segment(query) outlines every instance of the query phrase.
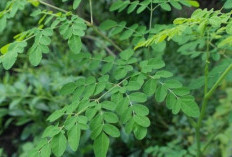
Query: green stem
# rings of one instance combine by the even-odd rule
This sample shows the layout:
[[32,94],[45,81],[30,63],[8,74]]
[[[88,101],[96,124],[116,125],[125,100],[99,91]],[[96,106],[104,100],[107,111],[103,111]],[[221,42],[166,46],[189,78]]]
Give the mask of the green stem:
[[151,0],[150,7],[150,19],[149,28],[150,30],[152,26],[153,14],[153,0]]
[[204,97],[201,109],[200,116],[198,120],[197,125],[195,129],[196,133],[197,150],[197,157],[201,157],[201,149],[200,134],[200,130],[202,121],[204,117],[208,102],[208,99],[206,99],[206,95],[208,91],[208,82],[209,66],[209,60],[210,56],[209,47],[209,39],[207,39],[207,43],[206,56],[207,54],[206,58],[205,69],[204,71],[205,79],[204,96]]
[[231,63],[222,74],[217,81],[209,91],[206,95],[206,98],[209,99],[217,88],[227,75],[232,69],[232,63]]
[[93,18],[92,5],[92,0],[89,0],[90,10],[91,22],[92,25],[93,23]]
[[202,155],[201,145],[200,140],[200,130],[202,123],[203,119],[205,115],[208,103],[208,101],[217,88],[221,83],[227,75],[232,69],[232,63],[229,65],[216,82],[210,90],[208,92],[208,75],[209,71],[208,67],[210,54],[209,53],[209,41],[207,44],[207,56],[205,68],[205,82],[204,97],[200,114],[200,116],[197,123],[196,129],[196,133],[197,149],[197,157],[201,157]]
[[39,0],[40,3],[44,5],[54,9],[60,11],[64,13],[68,13],[69,12],[65,10],[52,5],[43,1]]

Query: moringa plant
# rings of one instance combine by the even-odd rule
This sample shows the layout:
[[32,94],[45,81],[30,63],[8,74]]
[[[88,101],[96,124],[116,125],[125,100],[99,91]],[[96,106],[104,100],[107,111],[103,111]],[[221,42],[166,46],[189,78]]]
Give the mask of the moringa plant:
[[[27,5],[33,5],[36,10],[30,14],[35,18],[39,17],[38,26],[32,28],[14,36],[14,42],[1,47],[0,62],[6,70],[11,70],[21,53],[26,53],[32,66],[39,66],[43,57],[52,52],[50,48],[55,37],[63,41],[65,47],[69,47],[69,51],[75,56],[77,68],[81,74],[76,81],[65,84],[60,90],[60,94],[67,97],[67,103],[61,106],[47,118],[50,124],[44,131],[40,141],[35,141],[35,147],[27,155],[31,157],[46,157],[51,155],[62,156],[68,146],[74,151],[77,151],[82,133],[90,130],[93,143],[93,150],[96,157],[105,157],[110,144],[110,138],[119,138],[123,128],[127,134],[133,134],[136,139],[141,140],[146,137],[147,131],[151,123],[148,116],[150,111],[145,103],[154,98],[158,104],[165,102],[166,106],[174,115],[183,112],[195,129],[196,137],[196,156],[201,157],[205,150],[201,142],[201,133],[202,123],[206,113],[208,102],[216,90],[232,69],[232,59],[227,56],[232,47],[232,20],[230,19],[232,12],[225,12],[218,10],[196,9],[189,18],[178,18],[170,25],[163,25],[157,28],[153,21],[154,10],[159,9],[170,11],[174,8],[179,10],[183,7],[199,7],[199,3],[194,0],[145,0],[141,1],[119,0],[115,1],[108,10],[112,12],[126,11],[129,15],[135,12],[139,14],[146,10],[150,11],[150,20],[147,25],[136,24],[128,25],[126,21],[104,20],[98,27],[94,22],[94,15],[92,7],[98,1],[81,2],[81,0],[61,0],[65,3],[72,2],[73,6],[72,10],[65,10],[43,0],[10,0],[4,10],[0,12],[0,33],[7,25],[7,21],[16,16],[18,10],[24,10]],[[179,46],[178,53],[203,60],[205,65],[204,75],[201,79],[204,92],[201,105],[198,104],[188,88],[183,85],[172,73],[165,68],[165,63],[158,51],[163,51],[169,42],[174,42]],[[212,64],[222,57],[227,57],[224,71],[215,71],[218,75],[212,86],[209,86]],[[75,14],[75,10],[79,7],[80,3],[89,4],[89,21]],[[95,50],[88,50],[88,46],[82,41],[86,38],[93,41],[100,40]],[[227,1],[224,9],[229,9],[231,4]]]

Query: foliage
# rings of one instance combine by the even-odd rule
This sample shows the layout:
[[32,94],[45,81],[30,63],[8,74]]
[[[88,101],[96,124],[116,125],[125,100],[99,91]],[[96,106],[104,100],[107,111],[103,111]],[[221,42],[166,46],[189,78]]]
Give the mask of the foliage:
[[[199,7],[199,3],[194,0],[146,0],[142,1],[118,0],[113,3],[109,9],[112,12],[126,12],[126,14],[141,14],[145,11],[150,12],[149,27],[141,23],[136,22],[131,24],[126,21],[109,20],[103,20],[99,26],[95,25],[95,18],[93,10],[94,1],[84,2],[80,0],[62,0],[61,4],[71,4],[71,12],[41,0],[13,0],[7,2],[5,9],[0,12],[0,33],[5,30],[8,22],[27,7],[35,7],[30,15],[34,18],[37,25],[14,36],[14,41],[2,46],[1,51],[0,62],[5,70],[11,70],[19,66],[17,63],[26,63],[24,70],[28,69],[32,66],[38,68],[40,72],[33,75],[29,73],[20,74],[11,85],[9,77],[13,75],[6,72],[4,80],[0,87],[1,101],[0,117],[12,116],[7,121],[1,124],[6,128],[14,121],[17,126],[26,125],[21,138],[24,140],[32,136],[33,141],[22,146],[21,156],[60,156],[64,156],[65,152],[90,152],[83,146],[82,137],[87,136],[86,143],[90,143],[92,149],[96,157],[103,157],[108,155],[112,141],[129,136],[138,140],[142,140],[149,135],[149,127],[153,126],[152,117],[153,111],[148,104],[155,101],[156,105],[164,105],[175,115],[183,113],[185,117],[189,122],[196,135],[196,142],[190,142],[186,151],[182,146],[174,147],[181,142],[177,140],[169,141],[167,146],[157,145],[146,149],[145,154],[151,154],[155,156],[202,156],[205,152],[207,141],[217,140],[221,142],[220,147],[223,153],[227,148],[223,144],[223,135],[207,139],[206,146],[202,147],[203,143],[200,138],[203,120],[210,99],[223,80],[231,81],[231,75],[232,63],[231,59],[232,21],[230,20],[231,12],[223,12],[219,10],[196,9],[189,18],[176,18],[171,25],[153,25],[153,13],[160,8],[164,11],[171,11],[172,7],[179,10],[184,7]],[[191,80],[188,86],[175,76],[175,72],[168,68],[168,63],[163,58],[165,49],[170,49],[169,43],[176,44],[177,50],[180,56],[188,56],[192,59],[201,59],[205,65],[204,75],[195,80]],[[89,4],[88,10],[90,17],[88,21],[74,13],[76,9],[81,7],[83,2]],[[189,89],[201,89],[204,85],[204,93],[200,96],[203,101],[200,110],[198,98]],[[230,9],[230,2],[226,1],[223,8]],[[231,130],[229,126],[224,133],[229,135]],[[65,79],[62,75],[73,76]],[[35,135],[44,130],[40,136]],[[41,10],[43,6],[47,6],[45,10]],[[220,109],[216,108],[216,115]]]

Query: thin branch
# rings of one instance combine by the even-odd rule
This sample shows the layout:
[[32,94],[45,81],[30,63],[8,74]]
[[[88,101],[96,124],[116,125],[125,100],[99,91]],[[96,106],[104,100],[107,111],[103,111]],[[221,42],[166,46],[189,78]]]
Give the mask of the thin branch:
[[217,81],[209,91],[206,95],[206,99],[209,99],[217,88],[227,75],[232,69],[232,62],[226,69]]
[[92,5],[92,0],[89,0],[90,10],[91,22],[92,25],[93,23],[93,18]]
[[[116,47],[114,48],[121,52],[122,51],[123,51],[122,49],[109,38],[100,31],[97,27],[93,25],[94,24],[86,20],[84,20],[87,25],[87,26],[92,27],[94,31],[104,39],[110,43],[112,44],[112,46]],[[64,13],[69,13],[69,12],[63,9],[62,9],[50,4],[43,1],[39,0],[40,3],[51,8],[55,9]],[[75,15],[74,14],[70,12],[71,15]]]
[[65,10],[57,7],[55,6],[40,0],[39,1],[40,3],[54,9],[60,11],[64,13],[68,13],[69,12]]
[[209,47],[210,43],[209,42],[209,32],[207,35],[208,38],[207,39],[206,57],[205,66],[204,76],[205,74],[205,82],[204,93],[204,97],[200,113],[200,117],[198,119],[196,129],[195,127],[196,133],[197,150],[197,157],[201,157],[202,154],[201,149],[200,134],[200,130],[203,118],[204,118],[208,102],[208,99],[206,99],[206,95],[208,91],[208,87],[209,65],[210,62],[209,61],[210,56]]
[[153,14],[153,1],[151,0],[150,7],[150,19],[149,28],[150,30],[152,26]]

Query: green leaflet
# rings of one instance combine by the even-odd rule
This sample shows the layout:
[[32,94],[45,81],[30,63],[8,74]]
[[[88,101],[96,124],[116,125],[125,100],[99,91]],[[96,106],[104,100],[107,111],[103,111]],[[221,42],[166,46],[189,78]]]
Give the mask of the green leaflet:
[[119,137],[120,136],[120,132],[117,127],[116,127],[113,125],[109,124],[105,124],[103,127],[104,132],[109,135],[113,137]]
[[79,128],[78,124],[75,124],[68,132],[68,142],[70,146],[73,151],[76,151],[79,145],[80,135],[81,134],[80,127]]
[[231,9],[232,7],[232,2],[230,0],[226,0],[225,5],[224,3],[224,8],[227,9]]
[[123,4],[124,3],[120,0],[117,1],[111,5],[110,10],[110,11],[114,11],[120,8]]
[[146,136],[147,132],[147,128],[143,127],[137,125],[134,130],[135,131],[133,131],[136,138],[136,139],[141,140]]
[[81,38],[78,36],[74,35],[68,40],[68,44],[69,46],[71,51],[76,54],[80,53],[81,49],[82,49],[82,45]]
[[170,1],[170,4],[175,8],[179,10],[183,9],[182,8],[182,6],[176,1]]
[[171,93],[167,95],[166,100],[166,105],[168,109],[172,110],[175,105],[176,105],[176,100],[177,102],[175,95]]
[[182,104],[181,99],[177,99],[176,103],[174,100],[172,107],[171,106],[172,110],[173,115],[174,114],[178,114],[181,108],[181,102]]
[[52,137],[56,135],[61,132],[61,129],[59,127],[52,125],[49,126],[45,129],[43,133],[42,138],[48,137]]
[[147,97],[144,93],[140,92],[136,92],[129,95],[131,101],[138,102],[145,102],[147,99]]
[[147,116],[149,114],[149,110],[146,106],[138,104],[134,104],[132,107],[133,110],[137,115],[142,116]]
[[155,93],[157,85],[157,80],[153,79],[150,79],[144,84],[143,89],[144,93],[148,95],[146,96],[151,96]]
[[51,142],[51,145],[52,151],[55,155],[55,156],[59,157],[62,156],[66,149],[67,145],[67,140],[64,134],[62,133],[57,134],[59,135],[54,136]]
[[74,10],[77,9],[81,1],[82,0],[74,0],[73,4],[73,8]]
[[96,139],[101,133],[103,129],[103,125],[101,124],[98,125],[100,126],[96,126],[96,129],[95,127],[91,133],[91,137],[92,139]]
[[73,82],[71,82],[66,84],[61,88],[60,93],[63,95],[68,95],[72,93],[73,93],[76,88],[76,84]]
[[48,117],[48,119],[47,120],[51,122],[52,122],[56,120],[59,118],[64,115],[64,110],[58,110],[54,112]]
[[163,10],[167,11],[171,11],[171,6],[167,3],[163,3],[160,5]]
[[160,85],[157,89],[155,97],[158,103],[159,102],[163,102],[165,99],[167,95],[167,91],[168,92],[165,86],[161,85]]
[[34,47],[30,49],[29,52],[29,57],[30,63],[34,66],[40,65],[39,64],[42,58],[42,52],[41,51],[38,47],[34,48]]
[[200,111],[199,107],[194,100],[186,98],[183,98],[181,101],[181,110],[187,115],[191,117],[199,117],[200,113]]
[[98,157],[106,157],[109,145],[109,140],[108,136],[104,133],[102,132],[94,141],[94,146],[93,144],[94,152],[95,156]]
[[104,120],[109,123],[117,123],[119,119],[118,118],[116,114],[112,112],[104,112],[103,117],[104,115]]
[[7,22],[6,16],[2,16],[4,17],[0,17],[0,33],[2,33],[6,26]]
[[[16,42],[9,44],[5,50],[4,55],[0,57],[0,62],[2,62],[4,69],[9,70],[14,64],[17,58],[18,54],[19,53],[23,53],[24,48],[27,46],[27,43],[24,41],[20,42]],[[1,51],[3,50],[2,48]]]
[[[120,12],[126,9],[127,9],[127,13],[129,14],[136,10],[136,13],[139,14],[141,13],[148,8],[151,2],[152,1],[147,0],[139,1],[135,0],[137,1],[124,0],[126,1],[118,0],[112,4],[110,8],[110,11],[116,11]],[[179,10],[183,8],[182,7],[181,4],[186,6],[189,7],[193,6],[194,7],[199,7],[199,3],[197,1],[193,0],[183,0],[179,1],[175,0],[166,1],[160,0],[152,0],[153,6],[161,7],[163,10],[167,11],[171,11],[171,6],[175,7],[174,8]]]
[[101,24],[99,27],[103,30],[108,30],[116,26],[117,26],[117,22],[116,22],[112,20],[107,20],[102,23]]
[[120,53],[120,57],[125,60],[128,60],[134,53],[134,51],[132,49],[128,49]]
[[105,108],[103,109],[114,111],[116,107],[116,104],[110,101],[105,101],[101,103],[102,108]]
[[51,149],[50,144],[45,144],[47,145],[43,146],[43,149],[42,147],[40,154],[42,155],[40,156],[46,157],[50,157],[51,153]]
[[133,118],[135,122],[139,125],[143,127],[145,127],[145,128],[150,126],[150,120],[145,116],[134,115]]

